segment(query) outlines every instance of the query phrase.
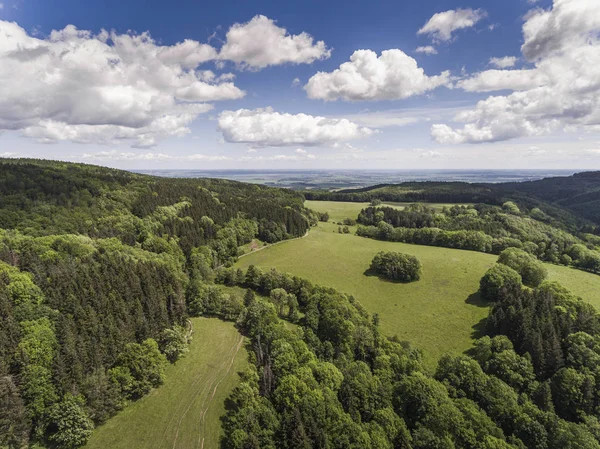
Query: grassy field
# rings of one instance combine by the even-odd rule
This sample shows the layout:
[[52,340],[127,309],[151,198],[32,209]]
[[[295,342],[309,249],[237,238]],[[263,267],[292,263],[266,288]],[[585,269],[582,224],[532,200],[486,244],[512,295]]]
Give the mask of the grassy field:
[[174,365],[168,366],[165,384],[127,407],[123,411],[95,430],[86,448],[91,449],[167,449],[218,448],[221,432],[220,418],[224,413],[224,402],[238,381],[237,372],[243,369],[248,360],[243,344],[244,340],[231,323],[212,318],[193,318],[192,322],[194,329],[193,340],[188,353]]
[[[305,201],[305,207],[320,212],[328,212],[330,217],[330,221],[338,222],[346,218],[356,219],[361,210],[369,206],[370,203],[366,202],[350,202],[328,201]],[[412,203],[388,202],[383,202],[382,206],[394,207],[401,209]],[[455,204],[431,203],[424,203],[431,207],[438,210],[445,206],[451,207]]]
[[[338,234],[336,225],[320,222],[319,227],[312,229],[307,237],[273,246],[240,259],[237,266],[244,267],[253,264],[265,269],[273,267],[353,295],[372,313],[379,313],[381,320],[381,328],[387,335],[398,335],[401,339],[408,340],[425,351],[425,361],[431,367],[443,353],[459,353],[469,349],[488,313],[488,306],[480,300],[478,293],[479,281],[487,269],[495,263],[498,256],[476,252],[373,240],[349,234]],[[365,274],[374,255],[381,250],[399,251],[417,256],[423,264],[423,277],[417,282],[406,284],[391,283]],[[559,281],[600,308],[600,277],[565,267],[549,266],[550,279]],[[332,215],[337,217],[350,211],[350,206],[360,207],[358,204],[323,204]]]

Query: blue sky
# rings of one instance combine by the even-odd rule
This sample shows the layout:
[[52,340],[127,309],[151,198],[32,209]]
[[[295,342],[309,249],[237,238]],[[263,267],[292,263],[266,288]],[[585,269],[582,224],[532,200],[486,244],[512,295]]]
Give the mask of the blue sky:
[[476,1],[362,2],[336,1],[272,2],[122,1],[84,2],[72,0],[0,0],[0,156],[26,156],[81,161],[124,168],[392,168],[600,168],[600,71],[592,69],[600,62],[600,2],[593,0],[540,0]]

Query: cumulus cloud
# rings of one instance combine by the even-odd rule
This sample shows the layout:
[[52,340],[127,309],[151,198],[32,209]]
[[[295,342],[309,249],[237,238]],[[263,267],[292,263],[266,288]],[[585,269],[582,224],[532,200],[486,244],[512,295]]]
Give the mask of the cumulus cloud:
[[436,76],[427,76],[422,68],[418,67],[416,60],[398,49],[390,49],[382,52],[380,57],[372,50],[358,50],[353,53],[349,61],[344,63],[337,69],[332,72],[319,72],[310,78],[305,87],[309,97],[313,99],[322,99],[328,101],[340,99],[351,101],[370,100],[392,100],[403,99],[429,91],[441,86],[450,86],[450,75],[448,70]]
[[314,42],[313,37],[305,32],[295,35],[290,35],[285,28],[277,26],[273,20],[262,15],[258,15],[246,23],[233,25],[226,34],[226,40],[218,55],[220,59],[233,61],[248,69],[260,69],[272,65],[288,63],[296,64],[307,63],[328,58],[331,53],[323,41]]
[[462,128],[453,128],[445,124],[437,124],[432,127],[432,138],[441,143],[472,143],[498,141],[527,136],[534,136],[561,130],[600,130],[600,70],[600,2],[593,0],[554,0],[553,9],[546,10],[537,9],[528,14],[523,27],[524,43],[522,47],[523,56],[534,63],[534,68],[525,70],[491,70],[480,73],[458,83],[458,87],[471,91],[486,91],[509,89],[512,93],[502,96],[492,96],[477,103],[474,109],[461,112],[455,117],[455,121],[465,123]]
[[422,28],[418,30],[417,34],[424,34],[429,36],[435,41],[449,41],[452,37],[452,33],[457,30],[472,27],[479,21],[487,16],[486,10],[478,9],[459,9],[455,10],[450,10],[434,14]]
[[521,48],[524,57],[531,61],[536,61],[557,54],[561,54],[575,48],[585,46],[590,40],[597,42],[600,31],[600,3],[596,0],[554,0],[553,7],[548,10],[536,10],[529,15],[523,27],[524,42]]
[[415,49],[415,52],[419,53],[423,53],[429,55],[433,55],[437,54],[437,50],[432,46],[420,46]]
[[515,65],[518,58],[514,56],[504,56],[506,57],[497,58],[499,57],[494,57],[490,58],[489,63],[494,66],[501,69],[504,69],[512,67]]
[[372,130],[345,119],[332,119],[304,114],[293,114],[275,112],[272,108],[265,108],[252,110],[244,109],[233,111],[223,111],[218,118],[218,127],[226,141],[236,143],[246,143],[257,147],[301,145],[309,146],[328,145],[338,142],[362,138],[373,134]]
[[28,35],[26,31],[15,23],[0,21],[0,130],[20,130],[25,135],[47,143],[63,140],[86,143],[111,143],[126,140],[139,147],[149,147],[166,137],[183,135],[189,132],[188,125],[200,115],[213,107],[203,102],[241,98],[245,93],[230,82],[231,76],[217,77],[211,73],[194,71],[198,65],[217,56],[212,46],[189,40],[170,46],[159,46],[148,33],[136,34],[120,34],[104,31],[96,35],[69,25],[61,30],[53,31],[47,39],[39,39]]

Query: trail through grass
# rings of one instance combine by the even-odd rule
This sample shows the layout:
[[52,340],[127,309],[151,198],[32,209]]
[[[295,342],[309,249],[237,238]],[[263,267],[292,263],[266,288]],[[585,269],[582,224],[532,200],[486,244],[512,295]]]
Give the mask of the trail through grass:
[[106,423],[95,430],[86,448],[91,449],[187,449],[218,448],[221,431],[220,417],[225,413],[224,401],[239,381],[237,373],[247,364],[247,355],[243,346],[244,340],[231,323],[212,318],[193,318],[192,322],[194,331],[190,352],[175,364],[168,367],[165,384],[129,406]]

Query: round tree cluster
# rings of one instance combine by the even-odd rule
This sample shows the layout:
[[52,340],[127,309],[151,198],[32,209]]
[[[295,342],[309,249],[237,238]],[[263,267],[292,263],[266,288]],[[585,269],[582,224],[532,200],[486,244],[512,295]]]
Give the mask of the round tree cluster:
[[373,259],[371,263],[370,270],[390,280],[404,282],[416,281],[420,278],[422,266],[420,262],[416,257],[398,252],[379,252]]

